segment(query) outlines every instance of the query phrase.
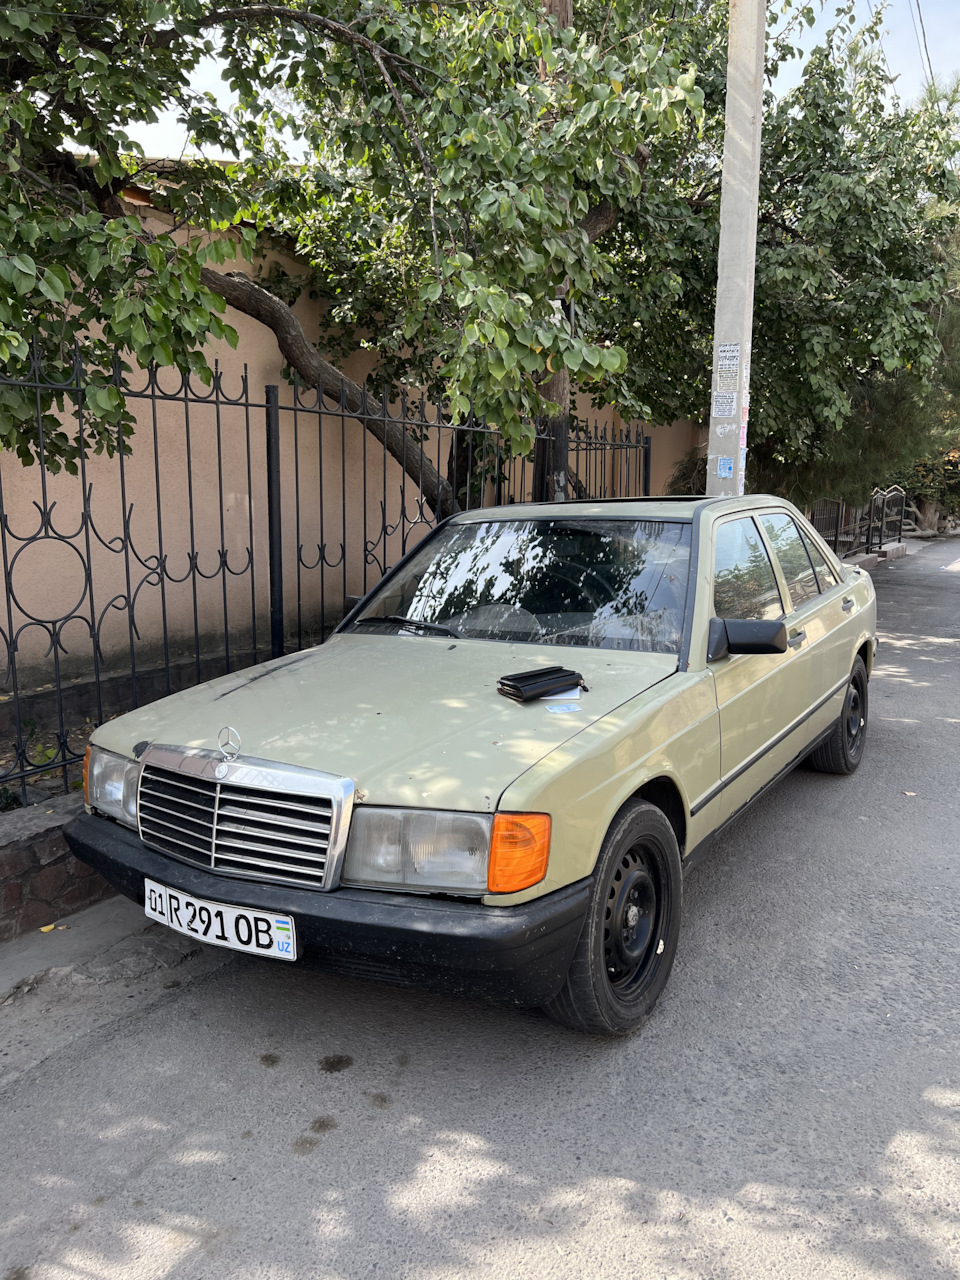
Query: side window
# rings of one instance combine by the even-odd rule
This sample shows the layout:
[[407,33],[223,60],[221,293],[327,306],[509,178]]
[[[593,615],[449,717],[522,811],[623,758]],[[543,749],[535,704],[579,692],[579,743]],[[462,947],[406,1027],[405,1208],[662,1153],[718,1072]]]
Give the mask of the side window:
[[833,570],[806,531],[801,527],[800,531],[805,546],[815,570],[821,593],[830,590],[839,580]]
[[795,522],[788,515],[776,513],[760,515],[760,521],[773,547],[786,579],[794,610],[808,601],[818,596],[819,588],[812,564]]
[[716,616],[726,618],[769,620],[780,618],[784,611],[770,559],[752,519],[748,517],[727,522],[717,528],[715,538],[714,585],[714,612]]

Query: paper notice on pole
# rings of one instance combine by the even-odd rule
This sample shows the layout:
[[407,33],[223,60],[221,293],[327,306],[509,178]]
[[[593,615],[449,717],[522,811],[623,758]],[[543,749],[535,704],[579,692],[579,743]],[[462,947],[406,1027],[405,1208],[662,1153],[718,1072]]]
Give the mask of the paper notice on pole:
[[717,371],[723,370],[739,372],[740,362],[740,343],[720,343],[717,348]]
[[718,457],[717,470],[718,477],[722,479],[729,479],[733,477],[734,460],[730,457],[722,457]]
[[745,419],[740,428],[740,447],[743,448],[746,446],[747,434],[747,423]]
[[733,418],[736,414],[737,397],[735,393],[715,392],[713,398],[712,416],[716,418]]
[[720,392],[736,392],[739,388],[739,368],[735,369],[718,369],[716,380],[716,390]]
[[745,403],[742,408],[741,415],[741,423],[745,426],[748,421],[749,413],[749,406]]

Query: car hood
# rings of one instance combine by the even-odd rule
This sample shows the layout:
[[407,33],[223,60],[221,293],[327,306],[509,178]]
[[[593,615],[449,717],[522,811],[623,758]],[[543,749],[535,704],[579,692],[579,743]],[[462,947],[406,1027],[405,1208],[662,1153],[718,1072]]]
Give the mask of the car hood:
[[[601,717],[676,671],[675,656],[529,645],[408,635],[366,636],[353,633],[334,636],[323,646],[223,677],[159,701],[101,726],[92,737],[96,744],[131,757],[150,743],[216,750],[219,731],[229,725],[241,735],[241,755],[316,769],[353,778],[361,802],[489,812],[507,786],[544,756]],[[520,705],[497,694],[496,685],[501,675],[561,663],[582,671],[588,690],[569,703],[579,710],[550,711],[546,700]]]

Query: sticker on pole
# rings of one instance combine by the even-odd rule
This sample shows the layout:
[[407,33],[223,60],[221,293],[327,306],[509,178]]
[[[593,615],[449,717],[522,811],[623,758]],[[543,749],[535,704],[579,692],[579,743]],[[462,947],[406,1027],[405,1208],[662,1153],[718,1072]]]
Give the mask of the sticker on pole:
[[739,371],[741,349],[739,343],[720,343],[717,347],[717,369]]
[[719,478],[724,479],[730,479],[733,477],[734,461],[732,457],[718,457],[717,472]]

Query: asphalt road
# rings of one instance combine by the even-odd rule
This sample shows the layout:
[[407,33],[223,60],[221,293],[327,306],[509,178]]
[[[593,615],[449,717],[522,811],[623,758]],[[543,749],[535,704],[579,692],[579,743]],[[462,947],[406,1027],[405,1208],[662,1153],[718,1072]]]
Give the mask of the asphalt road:
[[876,572],[882,631],[866,759],[851,780],[798,771],[738,824],[689,880],[679,959],[660,1007],[640,1035],[623,1043],[577,1038],[538,1017],[203,952],[192,955],[153,928],[114,944],[103,955],[22,985],[0,1009],[0,1279],[5,1280],[345,1280],[483,1277],[616,1277],[620,1280],[873,1280],[960,1275],[960,845],[957,792],[960,733],[960,542],[952,539]]

